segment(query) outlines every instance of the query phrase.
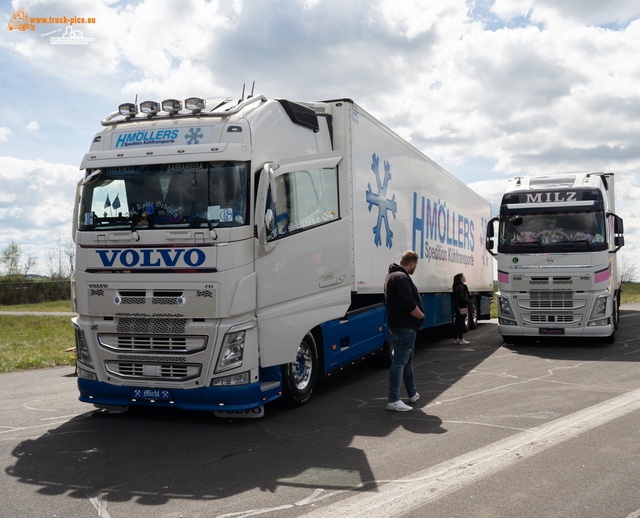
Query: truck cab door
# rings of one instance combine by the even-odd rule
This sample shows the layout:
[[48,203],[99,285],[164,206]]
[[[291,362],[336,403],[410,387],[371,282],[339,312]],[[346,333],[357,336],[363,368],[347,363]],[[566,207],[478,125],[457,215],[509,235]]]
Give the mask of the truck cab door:
[[[348,209],[346,189],[339,190],[339,172],[342,153],[333,152],[290,160],[276,164],[268,164],[262,172],[258,187],[255,218],[257,231],[255,268],[257,279],[257,309],[261,362],[262,367],[295,362],[299,343],[308,332],[321,323],[344,315],[350,303],[351,283],[350,245],[351,221]],[[339,195],[345,196],[342,204]]]

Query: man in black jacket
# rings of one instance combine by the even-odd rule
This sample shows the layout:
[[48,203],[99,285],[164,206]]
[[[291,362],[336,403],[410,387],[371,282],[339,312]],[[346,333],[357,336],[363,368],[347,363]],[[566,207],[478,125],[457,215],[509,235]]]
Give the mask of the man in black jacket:
[[403,379],[411,403],[418,401],[419,397],[414,384],[412,362],[417,332],[425,321],[422,299],[417,288],[410,277],[415,271],[418,261],[418,255],[413,251],[406,251],[402,256],[399,264],[394,263],[389,266],[389,272],[385,281],[385,295],[387,303],[387,313],[389,329],[389,340],[394,352],[394,357],[389,372],[389,392],[387,410],[400,411],[409,411],[413,408],[400,400],[400,390]]

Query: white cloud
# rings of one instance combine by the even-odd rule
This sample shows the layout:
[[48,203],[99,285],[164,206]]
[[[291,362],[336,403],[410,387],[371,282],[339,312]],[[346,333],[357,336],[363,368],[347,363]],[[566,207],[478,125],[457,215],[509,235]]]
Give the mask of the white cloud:
[[23,246],[25,255],[37,256],[41,272],[44,265],[44,252],[58,235],[66,237],[71,235],[71,219],[73,212],[73,201],[76,185],[81,173],[76,166],[62,164],[48,163],[43,160],[25,160],[9,157],[0,157],[0,181],[3,187],[0,199],[0,250],[13,241]]
[[27,130],[34,131],[40,129],[39,123],[36,121],[31,121],[26,127]]
[[621,24],[633,19],[640,15],[640,4],[634,0],[582,0],[578,2],[570,0],[496,0],[490,10],[504,20],[508,20],[513,18],[530,16],[533,22],[563,21],[570,23],[590,25],[606,25],[616,23]]
[[8,128],[4,127],[0,127],[0,141],[7,141],[10,135],[11,136],[12,135],[12,131]]

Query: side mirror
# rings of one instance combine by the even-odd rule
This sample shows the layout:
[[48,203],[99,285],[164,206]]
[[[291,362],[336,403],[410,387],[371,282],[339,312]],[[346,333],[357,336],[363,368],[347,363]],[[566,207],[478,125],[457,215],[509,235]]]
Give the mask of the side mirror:
[[267,234],[270,234],[273,230],[275,226],[275,219],[274,214],[272,209],[267,209],[264,220],[265,220],[265,227]]
[[614,233],[619,234],[623,234],[624,230],[623,229],[623,222],[622,218],[621,218],[616,215],[614,215]]
[[620,217],[613,213],[608,213],[606,217],[613,217],[613,236],[610,236],[610,238],[613,242],[616,248],[614,250],[610,250],[610,253],[615,253],[624,245],[623,226],[623,221]]
[[497,255],[493,250],[494,246],[494,242],[493,238],[495,234],[494,229],[494,225],[499,219],[499,217],[495,217],[488,221],[486,229],[486,233],[485,246],[486,250],[494,257]]

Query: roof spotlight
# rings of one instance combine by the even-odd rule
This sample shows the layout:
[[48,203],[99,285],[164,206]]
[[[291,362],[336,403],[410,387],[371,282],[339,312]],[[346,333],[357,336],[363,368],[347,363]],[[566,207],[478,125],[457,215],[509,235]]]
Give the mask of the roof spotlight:
[[185,100],[185,108],[195,113],[200,111],[204,109],[206,105],[206,101],[204,99],[192,97]]
[[160,103],[153,101],[145,101],[140,104],[140,108],[141,112],[147,114],[148,117],[155,115],[160,111]]
[[172,115],[178,112],[182,109],[182,102],[174,99],[169,99],[162,102],[162,110]]
[[119,105],[119,113],[124,116],[128,117],[132,117],[136,115],[138,113],[136,105],[133,103],[126,103]]

